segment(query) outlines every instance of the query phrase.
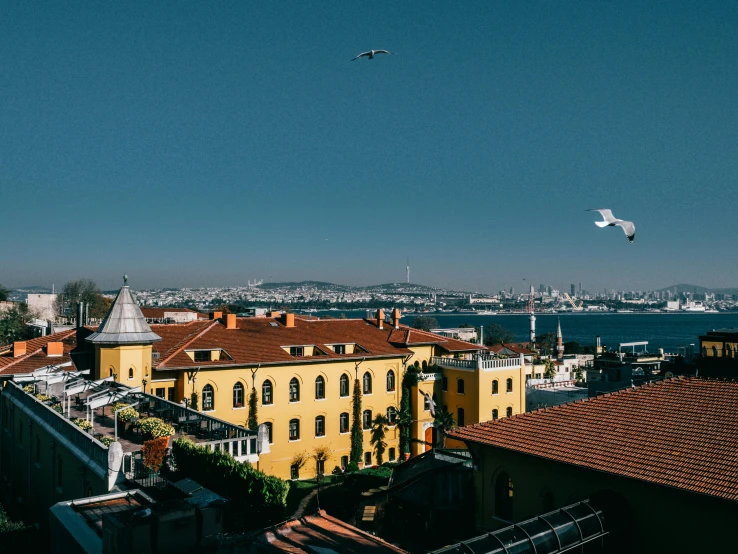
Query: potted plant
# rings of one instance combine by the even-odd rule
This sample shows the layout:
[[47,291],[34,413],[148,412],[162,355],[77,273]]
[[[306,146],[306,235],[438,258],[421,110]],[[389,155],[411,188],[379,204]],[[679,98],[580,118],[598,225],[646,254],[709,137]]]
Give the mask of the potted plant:
[[76,418],[72,420],[72,422],[83,430],[89,432],[92,428],[93,427],[92,423],[84,419],[78,418]]
[[140,419],[136,422],[136,426],[141,432],[146,440],[162,437],[169,437],[175,434],[175,430],[173,426],[156,417],[145,418]]

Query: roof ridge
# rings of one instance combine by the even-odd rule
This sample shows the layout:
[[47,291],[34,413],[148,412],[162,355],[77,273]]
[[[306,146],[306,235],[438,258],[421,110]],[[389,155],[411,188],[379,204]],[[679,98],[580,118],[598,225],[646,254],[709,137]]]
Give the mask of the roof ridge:
[[202,329],[185,336],[182,340],[167,351],[172,353],[157,363],[156,367],[160,367],[193,342],[216,325],[219,324],[219,320],[215,319],[209,324],[204,325]]
[[[3,366],[3,371],[8,368],[26,359],[43,351],[43,346],[48,344],[50,342],[57,342],[53,340],[48,340],[44,341],[40,341],[40,346],[31,351],[28,351],[24,354],[15,358],[9,363]],[[61,337],[56,337],[63,340],[76,333],[76,329],[70,329],[72,330],[63,331],[50,335],[46,335],[43,337],[37,337],[24,342],[29,342],[43,338],[50,339],[56,335],[64,333]]]

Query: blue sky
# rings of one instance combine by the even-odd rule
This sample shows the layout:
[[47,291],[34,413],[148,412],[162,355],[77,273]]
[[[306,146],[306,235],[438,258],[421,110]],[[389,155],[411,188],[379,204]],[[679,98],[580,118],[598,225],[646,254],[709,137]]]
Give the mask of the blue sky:
[[[543,283],[561,287],[581,282],[584,288],[655,288],[681,282],[712,286],[737,286],[738,258],[732,251],[738,229],[734,200],[738,175],[738,4],[731,2],[170,2],[2,3],[0,11],[0,233],[3,243],[0,282],[12,286],[57,284],[88,276],[107,289],[128,272],[133,287],[236,285],[251,279],[293,280],[312,279],[359,285],[404,280],[406,254],[410,254],[413,282],[481,291]],[[586,208],[606,207],[637,225],[635,244],[629,245],[620,229],[598,229]],[[372,48],[388,48],[396,55],[350,61],[357,53]]]

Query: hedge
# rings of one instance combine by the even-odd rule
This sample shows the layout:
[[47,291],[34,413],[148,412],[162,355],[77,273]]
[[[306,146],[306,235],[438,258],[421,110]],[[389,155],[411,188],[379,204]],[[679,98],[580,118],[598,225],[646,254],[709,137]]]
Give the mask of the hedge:
[[261,527],[282,521],[290,484],[279,478],[267,475],[246,463],[239,462],[225,452],[216,452],[197,445],[187,438],[179,438],[171,445],[178,477],[188,477],[230,501],[229,510],[240,512],[239,516],[246,519],[250,527]]

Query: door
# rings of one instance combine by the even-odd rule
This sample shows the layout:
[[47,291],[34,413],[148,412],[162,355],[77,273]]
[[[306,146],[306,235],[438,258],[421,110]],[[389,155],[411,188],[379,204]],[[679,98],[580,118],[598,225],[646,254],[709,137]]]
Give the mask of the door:
[[433,434],[434,428],[432,427],[428,427],[425,431],[425,439],[424,437],[425,443],[425,451],[428,451],[432,449],[433,439]]

